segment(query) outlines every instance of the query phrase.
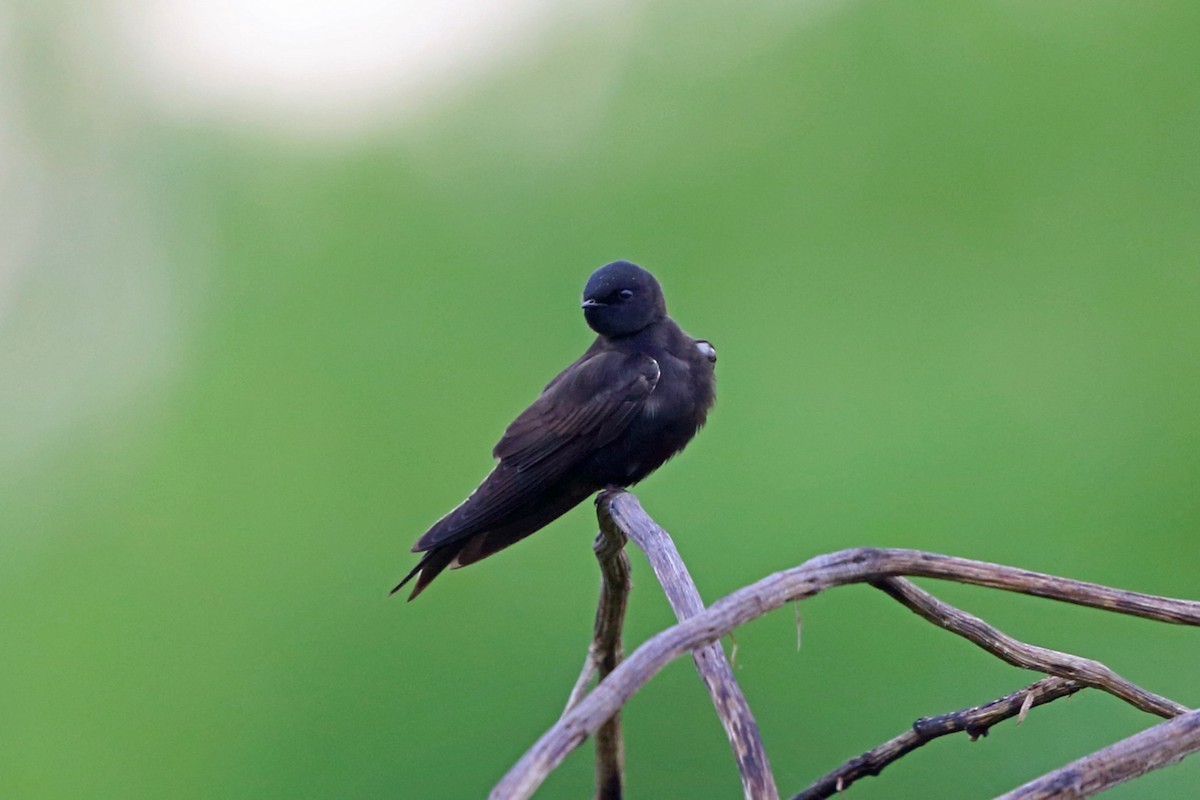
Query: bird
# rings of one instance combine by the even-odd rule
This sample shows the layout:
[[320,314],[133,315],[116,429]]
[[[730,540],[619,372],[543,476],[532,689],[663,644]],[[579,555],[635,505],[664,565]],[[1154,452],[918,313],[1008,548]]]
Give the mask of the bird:
[[596,492],[608,488],[626,488],[642,480],[685,447],[704,424],[715,401],[715,349],[709,340],[691,338],[668,316],[662,288],[652,273],[629,261],[618,260],[598,268],[586,281],[581,306],[586,323],[598,335],[584,353],[547,384],[538,397],[507,427],[492,453],[498,463],[468,498],[436,522],[411,548],[424,556],[391,593],[417,578],[409,600],[415,599],[444,569],[466,566],[490,556],[541,529]]

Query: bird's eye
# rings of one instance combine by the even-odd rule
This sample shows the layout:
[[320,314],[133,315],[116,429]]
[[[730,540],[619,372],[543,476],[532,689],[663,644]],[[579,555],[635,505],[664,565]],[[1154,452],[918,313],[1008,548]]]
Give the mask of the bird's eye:
[[622,289],[618,294],[619,298],[623,300],[628,300],[633,297],[634,292],[629,289]]

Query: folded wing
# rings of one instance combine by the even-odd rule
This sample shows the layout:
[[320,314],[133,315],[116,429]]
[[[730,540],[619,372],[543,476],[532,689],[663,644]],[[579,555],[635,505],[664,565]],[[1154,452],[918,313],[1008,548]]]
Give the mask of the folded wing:
[[[593,453],[617,437],[642,408],[658,382],[659,366],[652,357],[607,351],[588,353],[553,380],[536,400],[510,424],[492,452],[500,463],[470,497],[431,528],[414,546],[414,551],[426,551],[501,527],[510,528],[529,512],[530,505],[542,503],[549,488],[570,478],[573,471]],[[510,530],[503,546],[534,531]]]

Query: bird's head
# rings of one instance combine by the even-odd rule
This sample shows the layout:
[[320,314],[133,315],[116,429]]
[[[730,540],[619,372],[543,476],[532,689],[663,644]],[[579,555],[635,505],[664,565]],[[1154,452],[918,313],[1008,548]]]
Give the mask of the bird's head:
[[609,337],[620,337],[634,334],[666,316],[665,302],[660,285],[651,273],[628,261],[616,261],[601,267],[591,275],[584,289],[582,306],[587,323],[596,333]]

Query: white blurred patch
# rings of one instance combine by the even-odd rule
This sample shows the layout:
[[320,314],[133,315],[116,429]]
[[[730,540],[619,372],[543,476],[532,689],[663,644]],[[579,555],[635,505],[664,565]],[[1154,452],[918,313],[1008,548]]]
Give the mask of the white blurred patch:
[[[105,49],[92,47],[70,27],[8,26],[17,16],[0,8],[0,412],[0,468],[23,467],[26,472],[33,458],[52,450],[81,428],[101,431],[111,425],[113,412],[127,407],[166,378],[177,343],[177,314],[167,262],[153,225],[151,204],[123,172],[115,153],[121,138],[119,90],[103,67]],[[54,48],[59,81],[41,82],[30,53]],[[68,135],[57,136],[66,118],[79,127]],[[91,19],[81,13],[76,19],[81,26]]]
[[[249,122],[277,130],[323,135],[353,133],[393,118],[406,119],[441,103],[536,43],[564,11],[551,0],[469,0],[463,3],[433,0],[234,0],[144,0],[115,5],[119,28],[137,72],[159,101],[181,115],[215,117],[242,124]],[[589,0],[572,4],[572,14],[619,3]]]
[[[141,203],[101,175],[84,180],[46,170],[19,195],[23,213],[0,228],[0,328],[0,466],[19,463],[83,425],[105,427],[109,413],[140,397],[168,373],[169,357],[175,346],[170,293],[162,252],[154,244]],[[16,227],[22,235],[6,237]]]

